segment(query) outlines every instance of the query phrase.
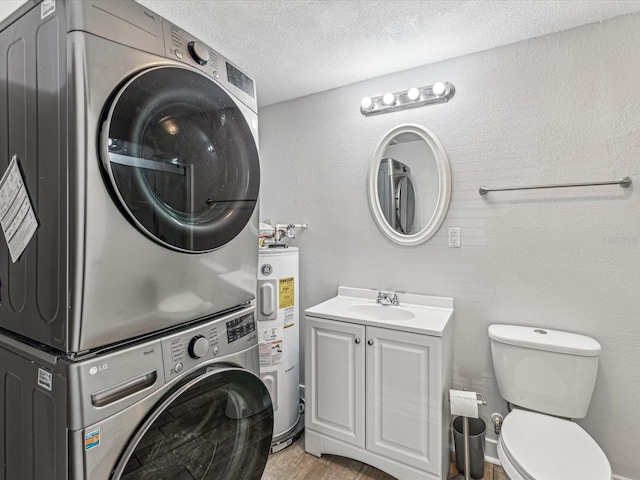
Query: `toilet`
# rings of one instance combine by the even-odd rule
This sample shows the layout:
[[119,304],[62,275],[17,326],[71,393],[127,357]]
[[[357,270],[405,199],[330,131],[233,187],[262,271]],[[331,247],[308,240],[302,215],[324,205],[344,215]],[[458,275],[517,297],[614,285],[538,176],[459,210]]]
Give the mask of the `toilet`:
[[587,336],[548,329],[520,326],[494,324],[488,330],[496,378],[501,396],[515,408],[502,421],[498,445],[498,456],[503,468],[511,480],[612,480],[612,471],[604,452],[585,430],[569,419],[583,418],[587,412],[595,383],[601,346],[597,341]]

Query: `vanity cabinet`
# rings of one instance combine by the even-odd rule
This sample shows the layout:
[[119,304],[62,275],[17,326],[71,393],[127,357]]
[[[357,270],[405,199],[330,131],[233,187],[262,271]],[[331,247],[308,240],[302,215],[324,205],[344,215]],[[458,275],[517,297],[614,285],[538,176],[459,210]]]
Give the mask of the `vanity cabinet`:
[[447,479],[449,452],[449,422],[447,394],[451,378],[451,348],[449,336],[436,336],[365,324],[355,319],[338,321],[306,315],[306,334],[305,381],[306,387],[305,450],[317,456],[327,453],[353,458],[374,466],[400,479]]
[[365,448],[365,327],[361,325],[318,319],[307,318],[306,326],[305,395],[305,429],[316,431],[360,448]]

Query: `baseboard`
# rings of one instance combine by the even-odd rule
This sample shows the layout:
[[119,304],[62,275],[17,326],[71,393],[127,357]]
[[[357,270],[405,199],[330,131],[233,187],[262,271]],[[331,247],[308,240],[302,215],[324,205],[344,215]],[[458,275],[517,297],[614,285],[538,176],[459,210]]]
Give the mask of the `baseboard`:
[[613,480],[633,480],[633,479],[613,474]]
[[497,453],[497,440],[491,439],[485,439],[485,462],[491,463],[495,465],[501,465]]
[[[487,439],[485,441],[485,454],[484,458],[485,462],[500,466],[501,464],[498,458],[497,453],[497,440]],[[451,458],[455,460],[455,451],[453,445],[451,445]],[[630,479],[625,479],[621,477],[620,479],[613,479],[616,480],[632,480]]]

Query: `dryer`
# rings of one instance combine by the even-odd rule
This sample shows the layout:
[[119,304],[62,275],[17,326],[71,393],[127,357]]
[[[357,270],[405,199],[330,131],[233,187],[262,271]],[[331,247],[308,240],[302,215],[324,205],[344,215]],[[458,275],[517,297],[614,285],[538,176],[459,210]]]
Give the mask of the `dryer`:
[[267,388],[259,378],[257,334],[253,306],[215,319],[133,344],[72,361],[23,344],[5,336],[0,336],[0,373],[5,380],[0,398],[0,410],[12,414],[0,416],[0,456],[4,466],[0,471],[0,480],[143,480],[215,479],[220,480],[260,480],[270,451],[273,428],[273,410]]
[[30,2],[0,25],[0,97],[9,99],[0,106],[0,174],[16,154],[40,226],[16,263],[10,261],[4,238],[0,241],[0,327],[38,345],[76,355],[246,306],[255,298],[257,266],[257,207],[259,178],[257,106],[254,81],[229,60],[188,33],[132,0],[48,0]]
[[377,178],[379,203],[385,220],[394,231],[407,235],[416,233],[415,216],[416,205],[414,188],[410,168],[400,161],[389,158],[380,159]]

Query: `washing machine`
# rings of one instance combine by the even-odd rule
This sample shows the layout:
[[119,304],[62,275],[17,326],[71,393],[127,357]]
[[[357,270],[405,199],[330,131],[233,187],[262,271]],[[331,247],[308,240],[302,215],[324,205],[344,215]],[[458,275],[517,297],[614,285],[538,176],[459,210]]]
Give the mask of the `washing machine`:
[[171,479],[260,480],[270,450],[273,428],[273,409],[267,388],[259,378],[257,333],[253,306],[200,324],[74,361],[31,347],[6,336],[0,337],[0,372],[5,380],[0,410],[11,414],[2,416],[0,451],[4,468],[0,470],[0,480],[114,480]]
[[255,297],[257,265],[257,209],[259,177],[257,105],[254,81],[235,64],[176,25],[132,0],[46,0],[29,2],[0,25],[0,127],[0,175],[15,156],[38,226],[15,262],[10,258],[5,238],[0,239],[0,328],[34,344],[77,355],[249,305]]

